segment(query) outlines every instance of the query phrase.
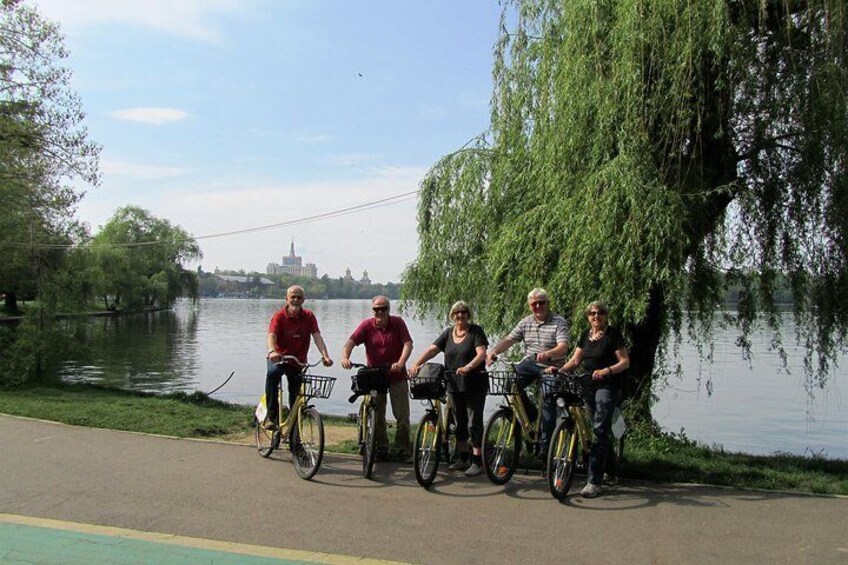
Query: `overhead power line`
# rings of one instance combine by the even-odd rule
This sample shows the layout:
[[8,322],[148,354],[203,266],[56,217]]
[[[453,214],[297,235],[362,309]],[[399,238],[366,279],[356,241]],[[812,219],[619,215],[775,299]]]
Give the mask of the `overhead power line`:
[[[276,223],[230,231],[213,233],[182,239],[155,240],[138,242],[103,244],[107,247],[122,248],[143,247],[183,241],[190,239],[196,240],[219,238],[277,229],[283,227],[298,225],[339,217],[411,200],[420,192],[416,190],[333,211]],[[47,249],[65,249],[89,246],[92,240],[79,244],[55,244],[28,242],[6,242],[0,244],[12,247]]]

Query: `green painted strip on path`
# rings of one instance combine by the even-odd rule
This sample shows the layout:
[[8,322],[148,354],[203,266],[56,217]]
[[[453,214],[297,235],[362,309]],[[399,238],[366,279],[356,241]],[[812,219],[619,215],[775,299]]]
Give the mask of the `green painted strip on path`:
[[0,513],[0,564],[54,564],[58,563],[74,565],[165,563],[176,565],[202,563],[218,565],[312,565],[319,563],[338,565],[391,564],[395,562],[359,557],[267,547],[102,526],[27,517]]

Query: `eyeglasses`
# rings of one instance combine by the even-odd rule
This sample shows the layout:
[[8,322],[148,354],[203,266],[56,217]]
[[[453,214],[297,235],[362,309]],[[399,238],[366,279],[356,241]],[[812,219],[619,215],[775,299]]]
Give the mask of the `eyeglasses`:
[[608,313],[601,311],[591,311],[588,313],[588,317],[593,317],[604,316]]
[[540,307],[548,304],[548,300],[539,300],[530,303],[530,306],[534,308],[536,307]]
[[469,314],[468,310],[457,310],[452,314],[457,315],[462,314],[467,315]]
[[388,310],[388,307],[386,306],[381,306],[379,307],[372,307],[372,311],[376,312],[374,313],[384,312]]

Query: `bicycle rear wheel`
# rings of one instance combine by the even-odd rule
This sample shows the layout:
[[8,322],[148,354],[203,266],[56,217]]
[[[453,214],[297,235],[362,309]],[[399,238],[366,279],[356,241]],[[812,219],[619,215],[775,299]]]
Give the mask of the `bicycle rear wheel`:
[[324,451],[324,434],[323,421],[319,412],[313,407],[302,409],[298,423],[294,427],[291,440],[292,460],[296,471],[300,477],[307,480],[312,478],[320,467]]
[[365,478],[370,479],[373,473],[376,451],[376,410],[374,406],[368,406],[366,410],[365,418],[362,423],[363,428],[362,432],[363,442],[362,458],[363,474]]
[[260,455],[265,458],[270,457],[274,450],[279,446],[280,440],[280,432],[277,430],[271,430],[265,427],[262,422],[257,422],[255,428],[255,444]]
[[547,477],[549,489],[553,497],[561,501],[568,493],[572,484],[577,464],[582,455],[578,432],[574,423],[569,419],[563,419],[555,428],[549,448],[547,466]]
[[482,452],[483,466],[486,474],[490,481],[498,485],[503,485],[509,481],[517,469],[521,446],[520,438],[522,433],[520,423],[515,419],[513,411],[502,407],[494,413],[486,424],[482,444]]
[[438,422],[438,416],[432,412],[427,412],[420,420],[415,439],[413,459],[414,472],[417,482],[424,488],[431,486],[435,478],[440,462],[441,433]]

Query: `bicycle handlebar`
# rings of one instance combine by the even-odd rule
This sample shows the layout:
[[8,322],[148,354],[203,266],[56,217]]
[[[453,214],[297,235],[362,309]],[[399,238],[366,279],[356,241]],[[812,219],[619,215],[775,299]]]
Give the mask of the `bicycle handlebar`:
[[287,355],[282,355],[280,360],[274,363],[279,366],[286,365],[292,365],[297,367],[301,369],[305,369],[315,367],[321,363],[321,360],[311,364],[301,362],[297,357],[292,355],[286,354]]

